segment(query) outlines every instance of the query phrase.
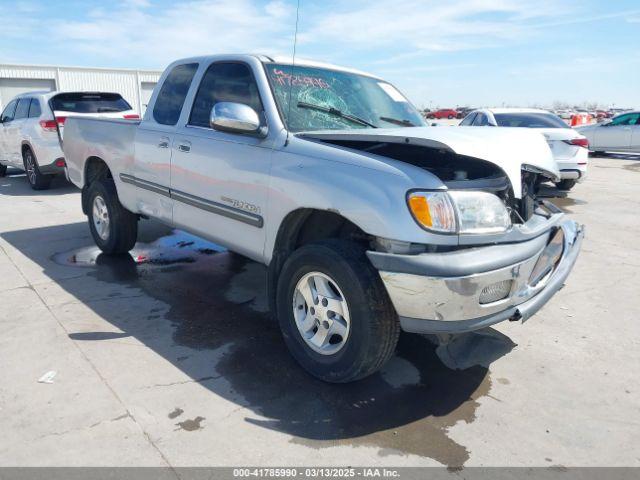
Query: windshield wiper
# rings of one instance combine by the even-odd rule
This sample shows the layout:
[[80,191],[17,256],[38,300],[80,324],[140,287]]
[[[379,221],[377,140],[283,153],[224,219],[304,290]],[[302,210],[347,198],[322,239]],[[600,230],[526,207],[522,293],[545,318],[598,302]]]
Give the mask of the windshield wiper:
[[410,121],[405,119],[398,119],[390,117],[382,116],[381,115],[380,119],[386,122],[395,124],[401,126],[415,127],[416,125]]
[[305,108],[320,111],[341,118],[348,120],[354,123],[373,128],[379,128],[363,119],[353,115],[345,113],[340,110],[333,107],[327,107],[320,105],[313,104],[305,102],[300,101],[296,104],[300,108]]

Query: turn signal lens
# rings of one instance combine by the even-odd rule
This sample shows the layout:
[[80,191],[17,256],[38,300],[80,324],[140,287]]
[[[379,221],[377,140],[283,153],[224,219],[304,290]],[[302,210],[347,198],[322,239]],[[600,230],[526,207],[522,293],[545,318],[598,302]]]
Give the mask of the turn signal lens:
[[414,192],[409,194],[408,199],[408,205],[416,221],[422,226],[427,229],[447,233],[456,233],[456,226],[455,211],[448,195],[444,192]]

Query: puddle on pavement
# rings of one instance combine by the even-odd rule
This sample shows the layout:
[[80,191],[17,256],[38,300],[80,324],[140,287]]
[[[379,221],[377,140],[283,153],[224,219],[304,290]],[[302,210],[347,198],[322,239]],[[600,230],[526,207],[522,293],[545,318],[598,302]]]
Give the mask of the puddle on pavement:
[[[139,339],[194,379],[202,376],[204,370],[210,380],[200,383],[215,393],[252,410],[257,418],[245,418],[247,422],[291,435],[293,442],[316,448],[338,445],[378,447],[380,455],[409,454],[432,458],[445,465],[454,467],[463,465],[469,457],[468,449],[448,437],[448,429],[460,422],[474,422],[479,399],[489,393],[491,385],[487,367],[480,362],[462,370],[451,370],[444,365],[437,354],[435,345],[424,336],[402,334],[396,354],[382,371],[358,382],[344,385],[326,384],[306,374],[289,355],[276,323],[270,318],[266,308],[266,268],[237,255],[216,248],[216,255],[201,254],[198,244],[178,246],[179,234],[170,241],[165,237],[135,250],[132,255],[113,257],[103,255],[87,256],[93,260],[81,264],[79,251],[65,253],[55,257],[63,260],[75,255],[75,264],[95,267],[89,274],[99,280],[139,289],[151,297],[167,304],[170,308],[164,317],[174,325],[173,342],[149,334],[148,328],[137,333]],[[100,303],[90,305],[105,319],[123,331],[135,330],[136,319],[145,314],[148,320],[157,316],[157,308],[138,313],[136,318],[125,318]],[[198,362],[197,350],[222,348],[219,361],[208,366]],[[508,338],[496,332],[489,337],[494,348],[505,354],[515,346]],[[139,261],[140,252],[144,252],[145,258],[184,258],[185,249],[191,249],[186,256],[195,261],[157,264],[150,261]],[[200,430],[201,417],[176,424],[183,430]],[[195,350],[185,362],[184,346]],[[82,301],[83,291],[73,292]],[[183,257],[176,256],[182,249]]]
[[550,201],[565,212],[568,213],[575,213],[569,207],[577,205],[585,205],[589,202],[567,196],[566,197],[552,198]]

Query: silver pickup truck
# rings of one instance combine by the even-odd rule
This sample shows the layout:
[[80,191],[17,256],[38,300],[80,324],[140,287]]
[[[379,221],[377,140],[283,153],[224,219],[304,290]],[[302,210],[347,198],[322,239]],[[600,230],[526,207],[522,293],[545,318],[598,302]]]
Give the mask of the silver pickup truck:
[[541,308],[564,283],[578,255],[584,230],[555,207],[535,196],[540,181],[557,180],[559,172],[544,138],[539,133],[511,129],[428,127],[416,109],[394,86],[372,75],[330,65],[282,60],[260,55],[223,55],[184,59],[171,64],[163,74],[142,121],[77,118],[67,119],[64,146],[68,179],[82,189],[82,206],[95,242],[107,254],[125,253],[136,244],[138,218],[146,216],[199,235],[268,266],[269,298],[289,350],[305,370],[328,382],[349,382],[376,372],[394,352],[399,332],[449,334],[482,328],[506,320],[525,320]]

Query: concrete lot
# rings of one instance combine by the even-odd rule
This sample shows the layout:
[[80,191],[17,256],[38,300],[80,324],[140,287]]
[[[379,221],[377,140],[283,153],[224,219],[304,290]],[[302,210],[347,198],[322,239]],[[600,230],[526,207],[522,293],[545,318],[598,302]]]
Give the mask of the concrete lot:
[[[116,260],[97,255],[79,204],[79,192],[61,180],[49,191],[33,192],[19,173],[0,179],[0,466],[95,465],[193,466],[198,465],[341,465],[640,466],[639,314],[640,156],[592,159],[589,180],[556,202],[588,227],[582,254],[567,285],[540,313],[524,325],[508,323],[457,339],[448,352],[438,352],[425,337],[403,336],[396,355],[380,374],[351,385],[326,385],[305,375],[290,358],[275,326],[267,320],[264,298],[264,268],[230,253],[210,251],[208,246],[147,221],[141,222],[140,242],[130,258]],[[48,371],[56,371],[52,384],[37,382]]]

